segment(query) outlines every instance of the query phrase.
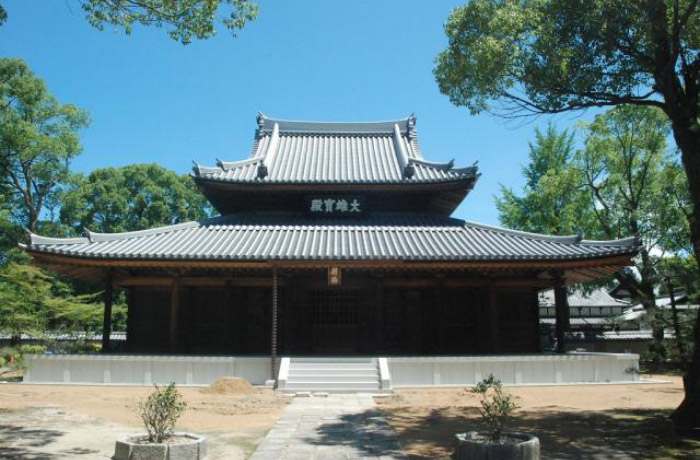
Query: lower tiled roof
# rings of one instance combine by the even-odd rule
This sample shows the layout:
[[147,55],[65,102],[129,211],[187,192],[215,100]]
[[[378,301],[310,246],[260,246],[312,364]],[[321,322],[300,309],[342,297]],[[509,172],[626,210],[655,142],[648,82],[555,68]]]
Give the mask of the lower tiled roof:
[[85,237],[65,239],[31,235],[31,243],[25,247],[32,252],[87,258],[112,259],[263,261],[268,260],[381,260],[431,261],[508,261],[577,260],[635,254],[637,247],[634,239],[601,242],[582,240],[578,237],[555,237],[515,231],[448,218],[407,215],[367,217],[358,220],[299,218],[247,215],[233,215],[148,230],[116,234],[100,234],[88,232]]

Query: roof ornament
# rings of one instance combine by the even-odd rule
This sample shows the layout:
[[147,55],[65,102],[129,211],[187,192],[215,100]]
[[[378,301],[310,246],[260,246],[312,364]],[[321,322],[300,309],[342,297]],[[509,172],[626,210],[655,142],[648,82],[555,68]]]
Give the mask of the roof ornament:
[[192,168],[193,172],[195,176],[199,176],[200,174],[200,167],[199,165],[196,161],[192,160],[193,165]]
[[411,113],[408,118],[407,123],[407,137],[411,140],[415,138],[417,133],[416,132],[415,128],[417,117],[416,119],[415,113]]
[[264,113],[260,112],[259,111],[256,117],[256,121],[258,126],[258,128],[256,131],[256,138],[259,139],[265,136],[267,133],[263,131],[264,127],[265,121],[267,117]]
[[576,236],[576,243],[580,243],[584,239],[584,235],[583,232],[579,231]]
[[415,173],[415,166],[411,163],[409,162],[404,169],[404,176],[409,179],[413,177]]
[[266,165],[261,161],[257,169],[257,178],[260,179],[264,179],[268,174],[268,169]]
[[455,160],[453,157],[447,164],[447,170],[451,170],[454,166],[455,164]]

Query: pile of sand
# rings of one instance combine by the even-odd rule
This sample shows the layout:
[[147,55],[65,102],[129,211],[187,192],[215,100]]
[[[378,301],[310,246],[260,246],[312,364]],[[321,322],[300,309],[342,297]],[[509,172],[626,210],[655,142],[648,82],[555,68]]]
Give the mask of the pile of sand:
[[250,394],[255,392],[255,390],[251,384],[243,378],[231,377],[222,377],[210,385],[210,386],[201,390],[205,393],[228,394]]

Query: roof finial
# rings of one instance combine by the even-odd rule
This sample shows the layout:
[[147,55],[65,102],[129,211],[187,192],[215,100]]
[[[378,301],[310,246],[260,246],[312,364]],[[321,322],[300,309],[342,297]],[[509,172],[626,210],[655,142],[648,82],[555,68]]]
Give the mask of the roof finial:
[[261,129],[262,131],[264,124],[264,120],[268,117],[262,112],[258,112],[257,116],[256,117],[256,121],[258,125],[259,129]]
[[257,169],[257,178],[260,179],[264,179],[268,174],[268,169],[266,165],[261,161]]
[[415,129],[416,119],[415,113],[411,113],[408,118],[407,123],[407,138],[412,139],[416,137],[416,133]]
[[411,163],[409,162],[406,166],[404,170],[404,176],[409,179],[413,177],[415,173],[415,166]]

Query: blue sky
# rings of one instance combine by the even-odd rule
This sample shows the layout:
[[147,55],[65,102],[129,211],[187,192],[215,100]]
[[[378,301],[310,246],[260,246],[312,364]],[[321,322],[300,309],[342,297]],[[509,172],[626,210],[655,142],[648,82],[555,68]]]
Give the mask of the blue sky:
[[[89,111],[93,123],[82,134],[84,153],[74,162],[74,170],[87,171],[101,167],[154,162],[180,173],[189,172],[192,160],[213,165],[216,158],[231,160],[245,158],[250,148],[258,110],[277,118],[321,120],[379,120],[397,118],[416,112],[422,151],[429,160],[446,161],[455,157],[457,166],[467,166],[478,160],[482,177],[454,216],[490,224],[499,224],[493,199],[501,183],[517,189],[522,185],[521,167],[527,160],[527,144],[536,126],[546,124],[546,118],[518,127],[488,115],[470,116],[466,109],[453,107],[439,92],[432,74],[435,55],[447,44],[442,27],[451,10],[464,2],[444,1],[305,1],[263,0],[258,18],[233,38],[223,30],[215,38],[183,46],[171,40],[162,30],[137,27],[130,37],[111,27],[99,32],[86,23],[78,1],[4,0],[10,18],[0,29],[0,55],[24,58],[61,101],[73,103]],[[555,120],[562,127],[573,125],[579,118],[566,117]]]

